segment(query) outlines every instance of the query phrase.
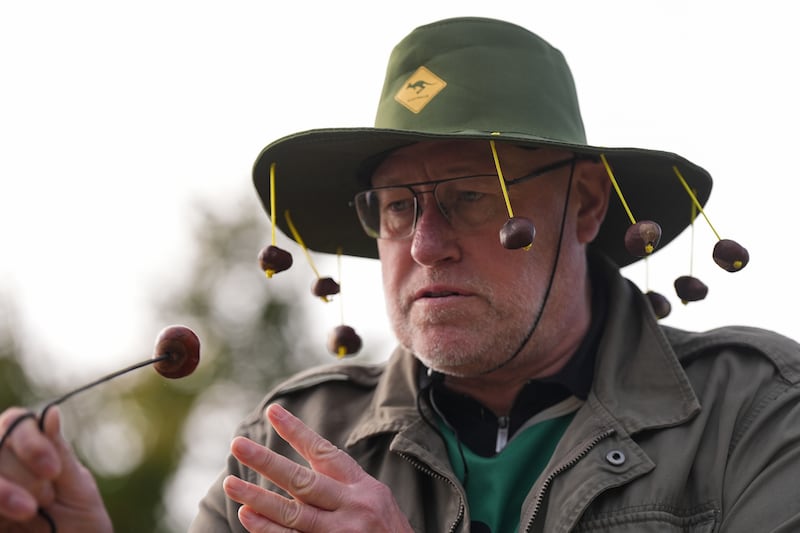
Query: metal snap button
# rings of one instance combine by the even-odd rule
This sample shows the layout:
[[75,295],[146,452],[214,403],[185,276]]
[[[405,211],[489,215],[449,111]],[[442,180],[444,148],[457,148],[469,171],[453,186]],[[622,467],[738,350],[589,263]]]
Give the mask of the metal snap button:
[[615,466],[619,466],[625,463],[626,459],[625,455],[622,451],[618,450],[610,450],[606,455],[606,459],[608,463]]

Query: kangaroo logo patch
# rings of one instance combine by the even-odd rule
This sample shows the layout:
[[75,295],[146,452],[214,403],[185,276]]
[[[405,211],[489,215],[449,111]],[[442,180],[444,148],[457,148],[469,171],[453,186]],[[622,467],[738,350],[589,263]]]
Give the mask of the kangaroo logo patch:
[[420,66],[403,84],[395,95],[395,100],[417,115],[434,97],[446,87],[447,83],[424,66]]

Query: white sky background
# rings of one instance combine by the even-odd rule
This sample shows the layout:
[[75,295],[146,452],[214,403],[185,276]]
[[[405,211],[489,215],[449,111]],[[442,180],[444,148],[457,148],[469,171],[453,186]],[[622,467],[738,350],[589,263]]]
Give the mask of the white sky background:
[[[751,2],[680,0],[661,2],[638,0],[519,2],[434,1],[425,3],[141,0],[137,2],[32,0],[0,3],[0,297],[13,298],[18,308],[13,319],[25,327],[27,349],[46,357],[40,372],[61,372],[77,384],[149,356],[159,325],[150,314],[153,297],[171,283],[192,275],[192,207],[198,200],[235,210],[243,193],[255,196],[250,177],[251,164],[264,145],[284,135],[311,128],[371,125],[390,49],[415,26],[451,16],[476,15],[507,19],[535,31],[564,52],[574,72],[590,144],[605,146],[635,146],[676,152],[708,169],[716,181],[706,212],[720,235],[737,240],[751,251],[751,264],[737,275],[722,271],[710,259],[715,236],[701,218],[696,225],[694,273],[711,287],[707,300],[682,306],[672,291],[673,278],[689,272],[689,233],[650,260],[649,287],[670,296],[674,310],[664,323],[699,330],[732,323],[762,326],[800,339],[794,308],[800,295],[796,279],[796,127],[800,120],[796,58],[800,43],[793,3],[774,0]],[[390,346],[376,262],[344,259],[342,275],[346,319],[363,335],[366,349],[380,353]],[[186,520],[213,477],[183,481]],[[308,267],[302,265],[269,282],[309,284]],[[633,266],[625,271],[643,289],[648,284],[643,266]],[[322,351],[330,320],[312,330]],[[306,262],[299,248],[288,246],[299,266]]]
[[[791,2],[671,1],[474,2],[466,0],[413,3],[229,1],[48,1],[4,2],[0,5],[0,295],[16,300],[18,321],[26,328],[30,348],[51,356],[62,372],[96,374],[96,366],[108,371],[149,356],[158,328],[148,313],[154,295],[167,283],[191,275],[191,208],[199,198],[221,208],[252,189],[249,169],[262,147],[280,136],[315,127],[371,126],[390,49],[415,26],[450,16],[475,15],[507,19],[531,29],[563,51],[573,69],[590,144],[655,148],[679,153],[709,170],[716,182],[706,213],[722,237],[734,238],[750,250],[751,264],[739,274],[724,273],[710,259],[715,236],[701,218],[696,225],[694,273],[711,287],[707,300],[682,306],[673,295],[672,280],[688,272],[690,241],[686,235],[650,260],[649,286],[673,300],[673,313],[663,322],[696,330],[734,323],[766,327],[800,338],[792,307],[797,304],[795,210],[797,125],[800,120],[796,58],[800,43]],[[362,332],[368,347],[386,343],[377,263],[346,259],[342,265],[346,320]],[[643,267],[631,267],[626,274],[644,289],[647,282]],[[288,272],[280,278],[308,285],[308,278]],[[328,325],[316,331],[323,347]],[[297,263],[305,261],[297,247],[293,249]]]

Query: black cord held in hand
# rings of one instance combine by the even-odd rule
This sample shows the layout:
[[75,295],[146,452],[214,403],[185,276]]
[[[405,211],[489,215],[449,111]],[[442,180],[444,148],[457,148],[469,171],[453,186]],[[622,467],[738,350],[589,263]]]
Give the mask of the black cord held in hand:
[[[17,427],[24,421],[28,419],[38,419],[38,426],[40,431],[44,432],[44,425],[47,412],[53,407],[62,403],[81,392],[85,391],[98,385],[111,380],[119,376],[142,367],[162,361],[168,360],[172,356],[169,354],[163,354],[112,373],[73,390],[51,401],[45,405],[38,416],[32,411],[27,411],[15,419],[9,426],[0,439],[0,450],[13,431]],[[38,513],[50,526],[51,533],[56,533],[57,529],[54,520],[44,509],[40,507]]]
[[[41,432],[44,432],[45,417],[51,408],[60,404],[80,393],[129,372],[154,363],[156,371],[164,377],[172,379],[184,377],[192,373],[199,362],[200,345],[199,340],[195,333],[187,327],[181,326],[170,326],[161,331],[156,340],[155,355],[148,359],[102,377],[78,388],[72,390],[46,404],[38,416],[32,411],[27,411],[15,419],[11,423],[0,438],[0,451],[12,432],[24,421],[28,419],[38,419],[38,426]],[[50,525],[50,533],[56,533],[57,529],[54,519],[40,506],[37,513]]]

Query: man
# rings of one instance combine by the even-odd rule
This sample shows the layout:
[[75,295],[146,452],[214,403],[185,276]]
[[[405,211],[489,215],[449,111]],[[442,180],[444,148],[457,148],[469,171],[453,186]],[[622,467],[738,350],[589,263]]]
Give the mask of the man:
[[[686,228],[693,201],[677,177],[684,179],[700,204],[707,200],[712,182],[706,171],[672,153],[587,146],[570,72],[560,53],[524,28],[494,20],[461,17],[417,28],[393,50],[374,128],[314,130],[283,138],[266,147],[253,167],[257,190],[285,232],[287,211],[311,250],[380,258],[388,313],[400,345],[387,363],[378,365],[340,364],[308,371],[281,384],[240,426],[226,469],[202,502],[191,531],[427,531],[743,531],[793,531],[800,528],[800,472],[799,345],[772,332],[731,327],[699,335],[660,326],[647,298],[619,275],[619,268],[636,260],[623,243],[632,220],[611,192],[614,183],[632,211],[660,224],[662,247]],[[0,515],[25,521],[42,505],[64,531],[78,515],[86,532],[110,530],[96,489],[59,438],[55,412],[41,435],[30,420],[8,438],[19,462],[4,456],[0,472]]]

